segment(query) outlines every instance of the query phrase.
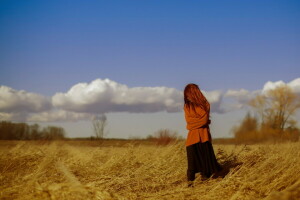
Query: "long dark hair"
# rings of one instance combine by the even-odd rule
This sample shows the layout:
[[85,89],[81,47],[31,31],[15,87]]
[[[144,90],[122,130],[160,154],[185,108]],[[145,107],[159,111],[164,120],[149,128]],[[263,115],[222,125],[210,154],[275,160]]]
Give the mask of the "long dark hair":
[[185,106],[186,104],[189,108],[193,108],[195,111],[195,107],[198,106],[200,107],[207,112],[209,112],[209,103],[205,97],[200,90],[198,86],[198,85],[191,83],[187,85],[186,86],[184,90],[184,98]]

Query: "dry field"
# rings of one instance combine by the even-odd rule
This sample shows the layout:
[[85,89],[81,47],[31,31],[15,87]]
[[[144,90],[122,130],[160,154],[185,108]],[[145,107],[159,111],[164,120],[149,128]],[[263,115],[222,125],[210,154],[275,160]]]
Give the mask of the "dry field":
[[260,199],[277,200],[300,199],[300,142],[294,143],[269,144],[263,145],[214,145],[215,152],[219,161],[226,169],[224,178],[221,177],[204,181],[197,177],[194,188],[188,188],[186,182],[186,153],[183,141],[165,146],[158,146],[141,143],[109,144],[84,141],[50,142],[52,143],[30,142],[0,141],[0,199],[18,199],[22,200],[41,199],[69,199],[80,200],[97,199],[101,200],[116,199],[177,199],[203,199],[224,200],[228,199],[235,200]]

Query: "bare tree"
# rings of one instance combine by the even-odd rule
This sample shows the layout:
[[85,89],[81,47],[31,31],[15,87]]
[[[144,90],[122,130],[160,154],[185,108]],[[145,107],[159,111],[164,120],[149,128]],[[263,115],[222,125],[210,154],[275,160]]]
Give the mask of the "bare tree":
[[266,99],[264,95],[257,95],[256,97],[249,102],[249,105],[256,109],[257,112],[261,120],[261,124],[264,124],[265,120],[265,116],[266,104],[267,104]]
[[95,135],[97,139],[100,139],[104,137],[104,131],[107,124],[107,118],[105,114],[100,114],[102,115],[96,115],[93,119],[92,121]]
[[293,125],[293,121],[291,119],[292,116],[299,107],[300,109],[300,97],[295,94],[290,87],[286,86],[281,86],[269,91],[266,94],[257,96],[257,97],[250,101],[250,105],[257,110],[261,117],[261,122],[262,126],[268,126],[274,129],[281,130],[281,131],[285,129],[287,124]]

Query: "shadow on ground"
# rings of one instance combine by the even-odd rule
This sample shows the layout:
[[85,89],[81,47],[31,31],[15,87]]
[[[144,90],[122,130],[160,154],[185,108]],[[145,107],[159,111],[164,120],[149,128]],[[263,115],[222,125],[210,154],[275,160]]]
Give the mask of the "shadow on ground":
[[238,154],[230,153],[232,154],[228,155],[223,151],[224,150],[218,149],[217,155],[217,159],[219,163],[221,166],[222,170],[216,173],[211,177],[214,178],[219,178],[219,177],[223,178],[229,173],[231,169],[238,168],[244,163],[238,161],[237,156],[238,158]]

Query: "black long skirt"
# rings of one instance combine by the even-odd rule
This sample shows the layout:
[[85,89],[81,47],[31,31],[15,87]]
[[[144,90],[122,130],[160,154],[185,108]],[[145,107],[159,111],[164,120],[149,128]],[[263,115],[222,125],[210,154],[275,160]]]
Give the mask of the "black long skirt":
[[188,164],[187,177],[188,181],[193,181],[195,178],[195,174],[200,172],[202,176],[203,177],[207,178],[211,176],[213,174],[221,170],[221,166],[220,165],[217,161],[214,152],[211,142],[207,141],[208,142],[200,143],[201,142],[186,147]]

